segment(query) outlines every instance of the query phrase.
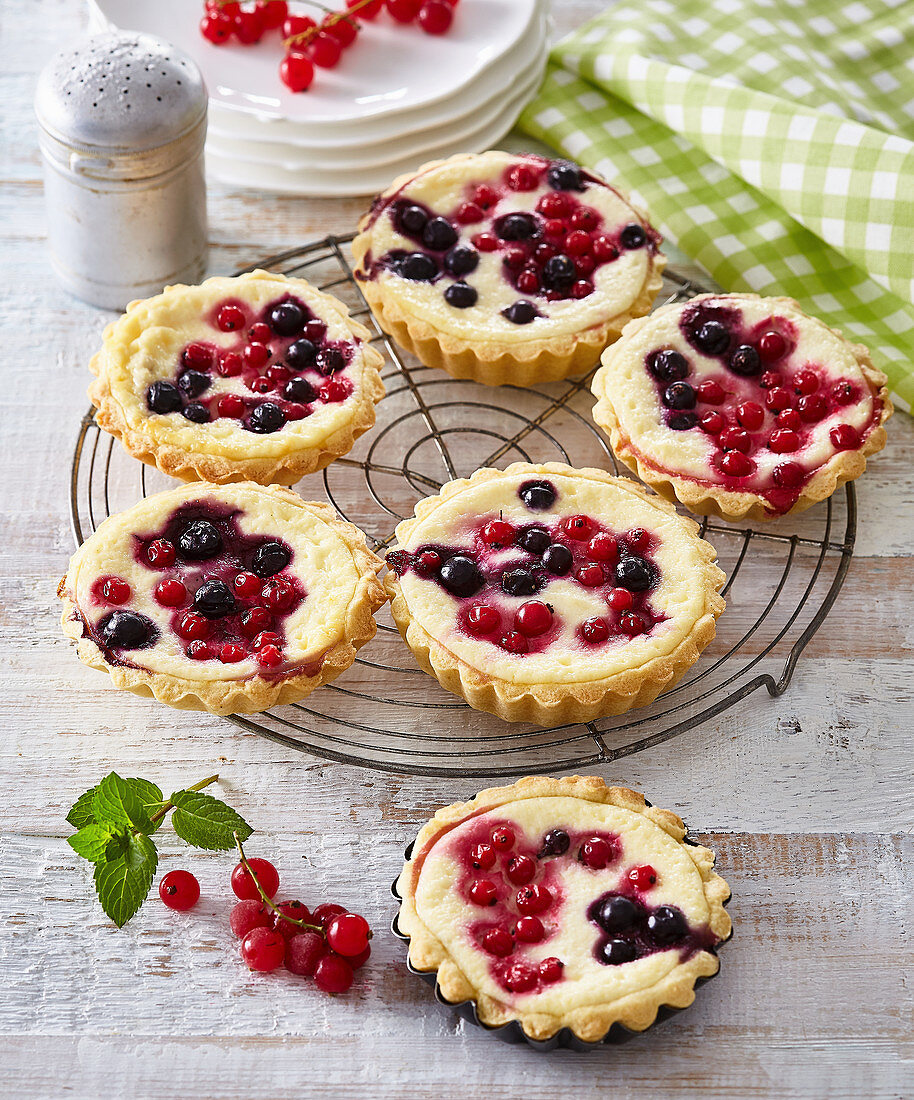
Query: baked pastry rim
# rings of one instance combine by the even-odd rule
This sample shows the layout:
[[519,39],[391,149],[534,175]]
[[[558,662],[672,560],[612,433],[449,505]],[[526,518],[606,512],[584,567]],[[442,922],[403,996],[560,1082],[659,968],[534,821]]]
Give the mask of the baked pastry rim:
[[677,513],[673,505],[638,484],[595,468],[573,468],[561,463],[513,463],[504,470],[483,467],[467,479],[458,479],[445,485],[440,492],[417,503],[414,516],[398,524],[395,533],[398,545],[407,541],[414,526],[422,521],[441,501],[464,491],[470,486],[523,471],[533,477],[553,475],[581,476],[612,483],[622,480],[630,491],[668,515],[675,515],[699,545],[706,599],[705,608],[689,633],[670,652],[608,676],[565,684],[517,684],[485,674],[452,652],[421,625],[411,613],[396,573],[389,569],[384,581],[391,600],[391,613],[402,637],[422,668],[475,709],[491,713],[507,721],[528,721],[547,727],[583,722],[647,705],[688,670],[715,636],[717,618],[725,607],[719,592],[726,577],[715,563],[716,550],[698,535],[698,523]]
[[88,666],[108,673],[116,687],[144,697],[152,697],[177,709],[202,710],[219,716],[254,713],[298,701],[337,677],[351,666],[359,649],[374,637],[377,627],[374,615],[388,601],[387,592],[378,577],[384,562],[368,550],[364,534],[352,524],[341,519],[329,504],[304,500],[291,490],[283,487],[241,483],[230,487],[243,490],[249,488],[273,493],[286,502],[303,508],[330,526],[351,553],[360,577],[346,611],[342,637],[324,653],[317,673],[299,672],[284,678],[255,676],[240,680],[193,680],[162,672],[110,664],[103,651],[85,631],[81,613],[68,584],[73,563],[79,551],[73,555],[67,572],[59,582],[57,593],[63,604],[61,623],[64,633],[77,643],[77,656]]
[[[361,266],[371,247],[375,204],[394,195],[416,177],[449,163],[474,158],[480,154],[457,154],[450,157],[426,162],[414,171],[400,175],[376,198],[371,210],[361,217],[351,247],[355,263],[355,275],[378,323],[396,342],[418,357],[426,366],[441,369],[459,379],[470,379],[489,386],[508,385],[528,386],[562,379],[589,369],[597,363],[601,352],[619,336],[627,323],[649,310],[662,286],[662,273],[668,260],[660,250],[650,255],[648,276],[634,301],[622,312],[590,328],[573,333],[500,341],[493,339],[470,341],[451,333],[442,332],[429,321],[412,315],[393,294],[386,294],[384,283],[364,277]],[[613,187],[646,225],[650,225],[648,215],[617,188]]]
[[508,786],[485,789],[465,803],[454,803],[439,810],[420,830],[394,887],[402,901],[396,924],[409,941],[408,960],[421,973],[437,972],[437,983],[442,997],[453,1004],[474,1000],[479,1020],[484,1026],[500,1027],[515,1019],[530,1040],[545,1041],[567,1026],[582,1042],[598,1042],[606,1038],[614,1023],[635,1032],[645,1031],[654,1022],[661,1007],[684,1008],[694,1001],[696,981],[716,975],[720,963],[716,952],[701,950],[678,964],[657,983],[602,1005],[586,1005],[561,1014],[515,1011],[474,988],[439,939],[426,927],[415,907],[414,861],[417,854],[475,811],[481,812],[522,799],[565,796],[616,806],[643,814],[682,845],[700,874],[709,911],[709,926],[720,944],[731,936],[732,922],[724,907],[731,894],[728,884],[714,869],[715,855],[710,849],[687,840],[685,824],[674,812],[650,806],[641,794],[623,787],[609,787],[600,776],[574,776],[561,778],[530,775]]
[[[95,409],[95,422],[100,428],[119,439],[128,454],[170,476],[186,481],[201,481],[224,484],[250,480],[265,486],[273,483],[290,485],[307,475],[322,469],[335,459],[348,453],[358,438],[375,424],[375,405],[386,395],[380,372],[385,357],[369,343],[373,335],[368,328],[350,317],[345,304],[304,280],[258,269],[235,278],[239,280],[264,278],[290,284],[305,283],[312,292],[331,303],[344,318],[354,337],[362,340],[359,351],[363,359],[359,396],[347,421],[315,445],[292,449],[275,457],[234,459],[219,453],[196,451],[160,441],[142,427],[130,427],[121,402],[112,390],[106,370],[108,348],[124,343],[115,334],[133,309],[150,299],[138,299],[129,303],[124,314],[104,328],[102,348],[90,359],[89,370],[98,377],[88,387],[88,396]],[[164,287],[159,297],[185,289],[186,283]],[[201,286],[226,276],[214,276],[197,285]]]
[[[617,344],[607,348],[591,383],[592,392],[597,399],[591,414],[595,422],[608,436],[613,454],[642,480],[669,501],[678,501],[698,515],[712,515],[728,520],[766,521],[801,512],[829,497],[844,484],[857,479],[866,469],[866,459],[882,450],[888,440],[884,425],[894,410],[889,396],[887,376],[873,365],[868,348],[861,344],[848,343],[862,373],[881,405],[879,422],[868,434],[860,448],[837,452],[813,473],[794,505],[785,513],[776,513],[766,506],[765,499],[752,491],[738,492],[661,470],[633,446],[632,440],[624,435],[605,383],[608,376],[607,361],[614,354],[625,353]],[[795,300],[782,296],[770,298],[755,294],[729,294],[711,292],[691,298],[687,304],[724,297],[745,300],[777,302],[804,312]],[[646,316],[635,318],[627,324],[621,338],[635,334],[660,310],[681,308],[684,303],[671,303]],[[826,325],[829,331],[844,339],[842,332]]]

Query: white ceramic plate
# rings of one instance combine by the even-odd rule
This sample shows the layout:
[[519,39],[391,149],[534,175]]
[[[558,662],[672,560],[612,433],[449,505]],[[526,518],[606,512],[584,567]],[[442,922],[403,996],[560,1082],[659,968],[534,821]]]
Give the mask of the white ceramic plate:
[[505,110],[507,104],[532,97],[541,81],[548,51],[545,43],[534,61],[513,79],[509,90],[464,116],[415,131],[410,129],[384,141],[365,144],[348,143],[343,146],[310,146],[304,142],[291,143],[240,139],[232,132],[210,125],[207,137],[208,148],[222,156],[232,156],[245,161],[279,166],[288,171],[319,165],[322,169],[339,170],[378,168],[411,158],[418,164],[420,157],[426,159],[445,144],[459,148],[461,142],[471,139],[479,130],[497,122]]
[[477,152],[496,145],[511,128],[537,85],[538,77],[533,83],[508,100],[496,118],[489,124],[455,142],[450,140],[427,150],[418,157],[414,154],[388,164],[357,169],[333,170],[315,164],[289,171],[275,163],[263,164],[220,154],[218,147],[208,142],[206,152],[207,170],[218,179],[230,185],[282,193],[325,197],[329,195],[340,196],[371,195],[384,189],[396,176],[415,170],[422,161],[443,157],[460,152]]
[[546,48],[547,24],[545,13],[541,13],[508,56],[486,69],[472,86],[439,103],[427,104],[409,112],[400,112],[337,126],[319,126],[278,119],[267,120],[225,107],[217,101],[210,102],[209,132],[234,141],[248,140],[259,144],[276,143],[313,149],[341,150],[380,147],[407,134],[416,135],[471,117],[492,103],[502,103],[506,94],[511,94],[519,83],[526,80]]
[[187,52],[201,67],[212,102],[264,118],[286,119],[306,124],[344,124],[447,100],[460,89],[470,88],[485,70],[515,48],[539,14],[539,0],[462,0],[450,31],[444,36],[427,35],[415,25],[397,25],[384,14],[365,26],[357,42],[334,70],[320,70],[312,88],[305,95],[286,92],[277,75],[282,53],[277,31],[253,47],[233,44],[217,47],[204,40],[197,29],[203,6],[194,0],[91,0],[105,25],[154,34]]

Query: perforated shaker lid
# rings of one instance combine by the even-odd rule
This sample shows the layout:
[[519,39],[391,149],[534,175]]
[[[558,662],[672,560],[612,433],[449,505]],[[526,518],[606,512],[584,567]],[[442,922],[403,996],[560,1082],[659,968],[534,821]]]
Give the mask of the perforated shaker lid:
[[57,53],[40,73],[34,107],[43,128],[61,140],[78,147],[116,152],[137,152],[156,148],[171,142],[195,127],[206,114],[207,93],[198,66],[184,52],[150,35],[126,32],[102,34],[87,38]]

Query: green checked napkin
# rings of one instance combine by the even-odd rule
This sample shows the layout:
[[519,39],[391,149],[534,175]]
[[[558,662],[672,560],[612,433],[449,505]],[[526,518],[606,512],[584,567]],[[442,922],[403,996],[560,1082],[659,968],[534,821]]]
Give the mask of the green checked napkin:
[[790,295],[810,312],[869,346],[903,407],[914,403],[914,8],[913,0],[712,0],[639,0],[616,5],[555,46],[543,87],[520,119],[520,127],[623,187],[648,208],[657,227],[728,290]]

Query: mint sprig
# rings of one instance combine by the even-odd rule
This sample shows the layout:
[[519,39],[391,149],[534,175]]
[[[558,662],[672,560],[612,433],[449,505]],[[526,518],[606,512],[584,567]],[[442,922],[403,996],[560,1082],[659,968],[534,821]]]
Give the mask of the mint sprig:
[[111,771],[98,785],[83,793],[70,809],[66,819],[77,830],[67,841],[78,855],[94,864],[94,882],[102,909],[121,928],[139,909],[149,892],[158,862],[158,853],[151,835],[156,832],[169,812],[173,810],[172,823],[176,833],[193,846],[211,850],[229,850],[235,846],[237,836],[245,840],[253,833],[243,818],[225,803],[200,791],[218,780],[218,774],[174,793],[166,800],[157,784],[138,778],[123,778]]

